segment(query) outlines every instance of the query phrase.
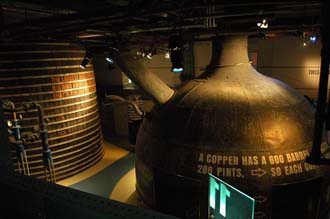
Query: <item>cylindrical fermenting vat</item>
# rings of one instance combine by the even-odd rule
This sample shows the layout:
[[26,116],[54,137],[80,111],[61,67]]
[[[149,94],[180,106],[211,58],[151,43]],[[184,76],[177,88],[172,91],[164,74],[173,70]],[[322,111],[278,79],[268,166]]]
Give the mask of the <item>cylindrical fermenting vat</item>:
[[146,116],[138,134],[136,152],[136,164],[137,190],[142,204],[170,214],[186,218],[206,218],[207,202],[207,174],[211,173],[256,199],[255,218],[270,218],[274,219],[291,218],[315,218],[325,216],[329,210],[330,190],[328,174],[324,174],[323,169],[305,162],[312,145],[312,133],[314,121],[313,107],[300,95],[286,84],[258,73],[250,64],[247,55],[247,37],[238,36],[215,38],[211,63],[201,78],[189,81],[178,88],[172,98],[164,104],[155,106],[152,112]]
[[[13,43],[13,44],[0,44],[0,98],[12,101],[18,106],[24,103],[31,102],[37,102],[43,107],[46,116],[49,120],[48,125],[48,129],[49,145],[52,152],[57,180],[63,179],[78,173],[93,165],[103,157],[103,141],[99,116],[96,92],[96,86],[92,64],[87,65],[85,70],[80,68],[80,64],[85,55],[85,49],[80,46],[73,45],[68,43]],[[27,153],[31,175],[36,177],[43,178],[42,152],[41,141],[36,141],[25,146]],[[23,118],[21,122],[23,134],[27,132],[34,132],[34,126],[38,125],[38,115],[36,111],[34,112],[21,112]],[[13,156],[14,163],[16,163],[15,152]]]

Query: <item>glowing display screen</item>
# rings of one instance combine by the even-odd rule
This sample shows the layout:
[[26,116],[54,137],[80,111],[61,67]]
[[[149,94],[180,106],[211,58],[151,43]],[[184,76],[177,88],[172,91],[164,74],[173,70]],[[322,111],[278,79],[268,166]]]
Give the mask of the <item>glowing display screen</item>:
[[220,219],[226,218],[227,219],[253,219],[254,214],[254,210],[255,200],[232,186],[221,180],[209,173],[209,189],[208,210],[209,218]]

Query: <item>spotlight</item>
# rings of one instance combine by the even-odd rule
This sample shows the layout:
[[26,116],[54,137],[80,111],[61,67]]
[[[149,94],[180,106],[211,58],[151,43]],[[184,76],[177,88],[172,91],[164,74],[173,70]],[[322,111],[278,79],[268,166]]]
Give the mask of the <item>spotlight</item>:
[[152,59],[153,55],[157,54],[156,53],[156,48],[153,46],[147,53],[146,57],[150,60]]
[[140,50],[136,52],[137,55],[143,57],[147,56],[146,55],[146,51],[145,50],[141,48]]
[[260,28],[264,29],[268,28],[268,23],[266,19],[261,20],[263,21],[257,23],[257,26]]
[[153,53],[149,53],[145,56],[150,60],[151,60],[153,55],[151,54]]
[[113,64],[114,62],[112,58],[108,56],[107,58],[106,56],[106,60],[109,64]]
[[183,72],[184,68],[183,70],[183,67],[174,67],[170,70],[175,73],[179,73]]
[[182,51],[180,50],[175,50],[171,51],[171,58],[172,66],[171,71],[175,73],[178,73],[183,72],[184,69],[182,63]]
[[183,43],[182,36],[180,35],[171,35],[169,39],[169,41],[168,48],[170,52],[170,56],[172,64],[172,66],[171,71],[176,73],[185,71],[184,70],[184,68],[182,64],[182,59]]
[[114,53],[119,51],[118,49],[114,47],[110,47],[109,49],[110,51],[106,57],[105,59],[108,63],[110,65],[114,64],[114,58],[113,60],[114,54]]
[[168,51],[166,51],[164,57],[165,59],[169,59],[170,57],[170,52]]
[[156,47],[155,49],[152,45],[151,49],[145,50],[146,49],[141,49],[135,53],[137,54],[137,55],[142,57],[142,58],[146,57],[147,59],[151,60],[154,54],[155,56],[156,52]]
[[310,36],[310,38],[309,38],[311,43],[316,43],[317,39],[317,36],[313,35],[314,36]]
[[87,52],[80,65],[81,70],[82,69],[86,69],[87,63],[88,65],[90,58],[91,60],[91,55],[88,53]]

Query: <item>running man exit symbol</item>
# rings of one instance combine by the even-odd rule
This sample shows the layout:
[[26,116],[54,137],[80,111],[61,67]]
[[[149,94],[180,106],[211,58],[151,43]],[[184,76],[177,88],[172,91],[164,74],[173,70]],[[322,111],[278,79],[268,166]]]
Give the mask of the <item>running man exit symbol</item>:
[[232,186],[210,174],[209,175],[209,207],[208,211],[209,215],[209,218],[218,219],[253,219],[254,212],[254,208],[255,200]]

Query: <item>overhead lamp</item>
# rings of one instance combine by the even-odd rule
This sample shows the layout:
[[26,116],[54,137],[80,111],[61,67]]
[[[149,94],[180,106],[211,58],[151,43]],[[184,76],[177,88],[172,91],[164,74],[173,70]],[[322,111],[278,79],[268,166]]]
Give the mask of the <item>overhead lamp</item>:
[[119,51],[118,49],[114,47],[110,47],[110,51],[106,57],[105,59],[108,63],[109,64],[111,65],[114,64],[114,58],[113,60],[114,53]]
[[137,55],[143,57],[147,56],[146,55],[146,53],[144,49],[140,49],[140,50],[136,52]]
[[153,55],[157,54],[156,53],[156,49],[153,47],[152,48],[148,50],[142,49],[141,49],[135,53],[138,54],[136,55],[143,57],[143,58],[145,57],[150,60],[152,59]]
[[171,71],[177,73],[183,72],[184,70],[183,63],[182,65],[183,53],[182,55],[183,49],[183,40],[181,35],[177,34],[178,35],[171,35],[169,39],[168,47],[170,54],[172,65]]
[[172,66],[171,71],[175,73],[178,73],[183,72],[184,68],[182,64],[182,51],[180,50],[175,50],[171,51],[171,58]]
[[311,43],[316,43],[317,41],[317,36],[313,35],[311,37],[310,35],[310,39],[309,37]]
[[90,59],[91,61],[91,57],[92,58],[90,53],[86,53],[86,54],[83,59],[80,65],[81,70],[82,69],[86,69],[86,67],[89,62]]
[[257,26],[260,28],[264,29],[268,28],[268,21],[265,19],[261,20],[263,21],[257,23]]
[[174,67],[170,70],[175,73],[180,73],[184,71],[184,68],[182,67]]
[[168,51],[166,51],[164,57],[165,59],[169,59],[170,57],[170,52]]
[[113,59],[109,56],[107,58],[106,56],[106,60],[109,64],[113,64],[114,63]]
[[150,60],[151,60],[153,55],[152,53],[149,53],[145,56]]
[[156,53],[156,49],[157,48],[153,47],[147,52],[146,57],[150,60],[151,60],[154,54],[155,56]]

